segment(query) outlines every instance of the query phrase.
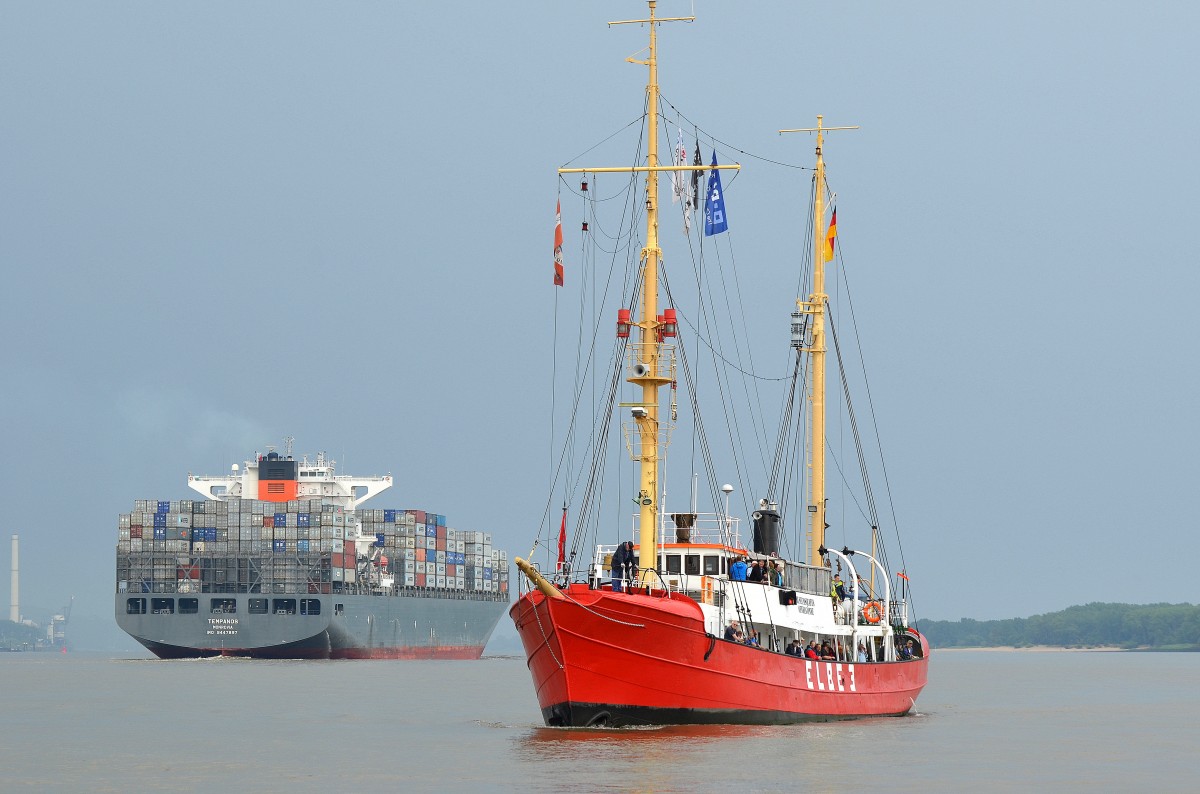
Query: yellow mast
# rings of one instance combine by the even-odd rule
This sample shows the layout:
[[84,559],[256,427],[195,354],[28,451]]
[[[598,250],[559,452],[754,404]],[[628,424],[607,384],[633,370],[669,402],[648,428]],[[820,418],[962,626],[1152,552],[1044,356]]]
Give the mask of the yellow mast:
[[817,128],[780,130],[779,133],[798,132],[816,132],[816,167],[814,177],[813,227],[814,231],[813,286],[807,301],[797,300],[799,312],[812,316],[810,346],[802,349],[811,356],[811,385],[810,516],[810,564],[820,564],[821,556],[818,550],[824,546],[826,523],[825,460],[826,388],[826,368],[825,355],[827,350],[824,327],[827,298],[825,291],[825,259],[824,252],[828,229],[824,216],[824,198],[826,190],[825,171],[822,150],[824,132],[832,130],[850,130],[858,127],[823,127],[823,116],[817,115]]
[[[608,25],[649,24],[648,60],[639,60],[630,55],[626,62],[647,66],[649,71],[647,88],[647,166],[604,168],[562,168],[558,173],[646,172],[646,241],[641,253],[642,287],[642,309],[640,321],[634,323],[639,329],[639,341],[630,352],[627,382],[641,387],[641,401],[632,405],[638,438],[638,448],[634,454],[640,468],[638,501],[639,505],[639,559],[642,570],[641,582],[646,585],[652,583],[647,571],[657,568],[657,527],[660,457],[659,389],[673,380],[673,350],[665,351],[659,338],[658,299],[658,268],[661,255],[658,238],[658,174],[663,171],[684,171],[707,170],[712,166],[676,165],[658,165],[658,108],[659,94],[656,26],[664,22],[694,21],[695,17],[659,18],[655,16],[656,0],[648,0],[649,17],[645,19],[614,21]],[[716,167],[720,169],[739,169],[737,164]]]
[[[641,385],[643,410],[634,414],[640,442],[639,539],[639,559],[642,567],[641,582],[648,585],[648,569],[657,567],[657,500],[659,480],[658,440],[659,434],[659,387],[670,380],[663,380],[658,364],[660,357],[657,316],[658,263],[662,253],[658,243],[658,175],[656,171],[646,173],[646,191],[647,223],[645,248],[641,251],[642,271],[642,320],[639,324],[641,370],[636,363],[628,382]],[[655,0],[649,0],[649,49],[647,62],[649,74],[646,90],[648,138],[647,165],[651,168],[658,166],[658,69],[656,43]]]

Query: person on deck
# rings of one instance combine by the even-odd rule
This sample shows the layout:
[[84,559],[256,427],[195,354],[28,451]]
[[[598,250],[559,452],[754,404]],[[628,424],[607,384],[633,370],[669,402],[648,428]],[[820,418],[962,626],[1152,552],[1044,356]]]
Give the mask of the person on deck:
[[835,602],[835,604],[845,600],[847,596],[844,585],[839,574],[835,574],[833,578],[831,589],[831,596]]
[[747,567],[743,558],[739,557],[729,567],[728,576],[731,581],[745,581],[747,576]]
[[630,579],[637,573],[634,563],[633,545],[631,541],[624,541],[613,555],[611,560],[612,588],[613,592],[623,592],[623,580]]
[[728,641],[740,641],[737,636],[741,634],[741,630],[738,621],[732,620],[724,631],[724,639]]
[[805,658],[814,660],[818,660],[820,657],[815,639],[808,646],[804,653]]
[[746,580],[751,582],[762,583],[764,577],[763,570],[758,560],[754,560],[747,575]]

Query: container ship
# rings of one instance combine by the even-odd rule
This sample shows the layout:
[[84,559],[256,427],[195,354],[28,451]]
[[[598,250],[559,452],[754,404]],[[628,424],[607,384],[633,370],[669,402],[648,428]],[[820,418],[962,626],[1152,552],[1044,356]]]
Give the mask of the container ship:
[[392,486],[392,476],[356,477],[335,474],[335,464],[321,453],[314,461],[272,451],[235,466],[228,477],[188,475],[188,485],[204,498],[178,501],[136,500],[131,511],[118,517],[115,618],[122,629],[161,659],[230,656],[283,659],[478,659],[508,603],[508,554],[491,546],[491,533],[450,529],[444,515],[416,509],[363,509],[362,503]]

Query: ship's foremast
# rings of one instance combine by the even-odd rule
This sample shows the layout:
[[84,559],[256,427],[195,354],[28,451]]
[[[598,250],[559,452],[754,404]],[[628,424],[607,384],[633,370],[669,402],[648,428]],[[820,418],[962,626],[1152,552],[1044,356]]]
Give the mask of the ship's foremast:
[[[641,402],[629,404],[636,430],[637,445],[631,444],[632,455],[639,465],[639,556],[642,563],[642,583],[648,584],[649,569],[657,567],[657,521],[661,480],[659,474],[664,454],[666,428],[660,421],[660,389],[674,380],[675,367],[674,348],[663,344],[663,327],[669,325],[658,313],[658,269],[661,256],[658,234],[658,176],[660,172],[703,171],[714,166],[682,165],[660,165],[658,153],[658,114],[659,90],[656,28],[663,22],[694,21],[694,17],[655,17],[656,0],[648,0],[649,18],[615,21],[608,25],[647,24],[649,28],[648,58],[644,60],[628,57],[627,62],[648,66],[647,103],[647,162],[646,166],[559,169],[558,173],[646,173],[646,242],[641,254],[641,320],[630,324],[638,326],[638,342],[627,353],[627,382],[641,388]],[[738,169],[737,164],[714,167],[721,169]]]

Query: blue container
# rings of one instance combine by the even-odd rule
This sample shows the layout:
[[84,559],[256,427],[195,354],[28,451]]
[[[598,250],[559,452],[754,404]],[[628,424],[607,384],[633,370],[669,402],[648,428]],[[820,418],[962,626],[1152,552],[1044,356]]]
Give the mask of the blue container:
[[167,523],[167,515],[164,513],[159,513],[154,515],[153,519],[153,523],[154,527],[161,527],[165,528]]
[[310,515],[307,513],[300,513],[297,517],[297,527],[310,527]]
[[428,524],[426,527],[425,535],[428,537],[436,537],[437,533],[436,531],[437,529],[436,525]]
[[375,533],[376,541],[373,545],[376,547],[383,547],[385,544],[385,535],[382,533]]
[[388,510],[384,509],[384,523],[394,523],[396,515],[397,510]]
[[193,528],[191,534],[191,540],[194,542],[202,542],[205,540],[204,529],[200,528]]
[[286,552],[286,540],[273,540],[273,551],[277,553]]
[[309,552],[309,540],[298,540],[297,545],[298,551],[305,552]]
[[217,528],[204,528],[205,536],[205,540],[208,541],[213,542],[217,541]]
[[156,512],[159,514],[164,514],[170,512],[170,501],[157,501],[157,508]]
[[155,526],[153,529],[153,538],[156,540],[166,540],[166,526]]
[[274,513],[274,527],[286,527],[287,513]]

